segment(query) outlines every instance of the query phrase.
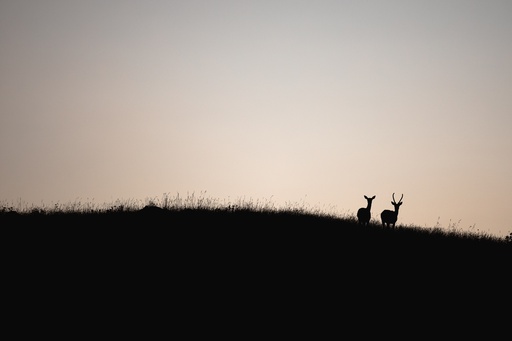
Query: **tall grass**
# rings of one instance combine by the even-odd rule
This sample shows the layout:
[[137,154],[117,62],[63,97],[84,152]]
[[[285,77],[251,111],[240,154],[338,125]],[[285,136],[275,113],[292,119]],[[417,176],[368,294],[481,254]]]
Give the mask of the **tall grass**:
[[[269,283],[275,283],[289,274],[298,281],[308,281],[312,283],[337,283],[342,286],[357,279],[367,278],[357,283],[383,288],[392,277],[394,285],[407,287],[413,284],[426,282],[469,284],[476,288],[476,283],[484,279],[493,285],[505,282],[512,257],[512,239],[436,227],[430,228],[400,225],[395,228],[385,228],[374,220],[367,226],[360,226],[352,214],[340,214],[331,208],[313,207],[303,203],[277,205],[271,200],[257,200],[242,198],[221,200],[191,193],[185,196],[177,194],[142,200],[121,200],[99,205],[79,200],[66,205],[56,204],[41,207],[29,206],[16,207],[4,205],[0,210],[0,221],[4,243],[10,248],[7,254],[23,264],[21,270],[36,262],[38,269],[47,269],[50,264],[59,264],[58,269],[83,269],[84,265],[102,273],[110,273],[122,266],[131,275],[134,266],[152,274],[160,274],[174,282],[192,277],[205,286],[225,278],[233,278],[235,282],[260,278]],[[293,287],[295,279],[287,286]]]
[[25,203],[20,200],[14,203],[0,202],[0,212],[16,212],[20,214],[31,214],[36,213],[43,214],[66,213],[70,214],[83,213],[131,212],[138,211],[148,206],[155,207],[170,211],[191,210],[200,210],[219,211],[217,210],[263,212],[267,213],[288,212],[311,214],[322,216],[333,216],[340,217],[335,211],[335,207],[314,207],[305,202],[285,202],[284,205],[279,205],[274,202],[272,196],[268,199],[256,199],[243,197],[222,199],[211,197],[204,192],[197,193],[188,193],[184,196],[179,193],[172,195],[169,193],[165,193],[160,197],[149,197],[143,200],[127,199],[118,199],[111,202],[97,203],[93,200],[88,199],[84,200],[78,198],[71,202],[34,205]]
[[[450,224],[447,228],[443,228],[438,224],[432,227],[423,227],[397,224],[397,229],[384,229],[374,217],[370,222],[369,226],[365,229],[358,225],[356,217],[347,212],[341,214],[333,207],[324,207],[312,206],[305,202],[287,202],[283,205],[278,205],[271,199],[256,199],[243,197],[234,199],[221,199],[210,197],[204,191],[197,194],[193,192],[185,195],[165,193],[160,197],[153,197],[142,200],[120,200],[99,204],[92,200],[84,200],[78,199],[68,203],[53,203],[49,205],[42,204],[38,206],[26,204],[21,201],[14,203],[0,203],[0,217],[13,216],[32,218],[58,216],[79,217],[84,218],[88,216],[105,217],[113,214],[132,213],[142,212],[146,208],[155,208],[164,213],[181,213],[186,212],[189,219],[193,220],[195,216],[210,214],[210,219],[220,213],[230,213],[232,218],[236,212],[239,220],[265,217],[266,224],[279,225],[292,223],[298,225],[310,224],[316,226],[328,223],[352,229],[371,231],[379,233],[382,229],[394,234],[396,238],[413,234],[418,238],[440,239],[447,238],[475,241],[483,241],[512,244],[512,232],[504,238],[481,232],[464,231],[458,228],[458,224]],[[156,217],[145,215],[147,219]],[[287,216],[288,220],[282,218]]]

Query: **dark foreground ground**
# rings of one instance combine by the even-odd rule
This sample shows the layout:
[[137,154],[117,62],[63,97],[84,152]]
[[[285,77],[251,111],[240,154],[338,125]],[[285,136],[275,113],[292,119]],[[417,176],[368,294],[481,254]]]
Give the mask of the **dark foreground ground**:
[[[74,332],[88,329],[91,323],[112,325],[112,319],[119,316],[132,321],[119,327],[126,331],[145,323],[186,328],[188,334],[203,330],[206,324],[209,335],[221,326],[225,332],[242,325],[244,335],[260,331],[261,326],[282,325],[284,319],[307,319],[291,328],[297,332],[313,319],[336,326],[348,316],[357,320],[377,319],[393,326],[396,315],[423,326],[416,333],[443,323],[456,327],[454,320],[468,316],[479,321],[493,313],[492,323],[500,325],[499,319],[510,306],[512,245],[502,240],[451,235],[412,228],[385,229],[380,226],[361,227],[351,220],[302,214],[220,210],[214,211],[196,209],[175,211],[148,209],[132,212],[30,214],[0,213],[4,260],[2,271],[4,297],[14,302],[3,309],[13,316],[51,316],[51,311],[59,311],[58,324],[80,325]],[[140,335],[146,335],[151,329],[139,328]],[[357,330],[363,335],[371,330]]]
[[380,225],[358,226],[353,220],[289,212],[268,212],[191,209],[175,210],[164,210],[153,207],[137,211],[90,213],[33,213],[29,214],[5,213],[0,214],[0,223],[6,235],[10,235],[18,245],[50,251],[52,247],[60,249],[112,252],[178,253],[191,258],[201,255],[211,259],[221,255],[235,260],[241,257],[263,259],[272,257],[321,261],[325,264],[349,259],[354,260],[388,261],[395,263],[425,260],[435,261],[444,259],[446,263],[463,264],[470,262],[477,266],[480,260],[512,259],[512,243],[497,238],[481,236],[450,233],[419,228],[403,227],[394,229],[384,228]]

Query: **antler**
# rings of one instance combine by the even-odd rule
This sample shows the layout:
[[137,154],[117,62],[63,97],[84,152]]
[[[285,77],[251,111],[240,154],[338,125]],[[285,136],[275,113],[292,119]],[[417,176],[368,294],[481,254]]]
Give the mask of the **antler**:
[[[393,192],[392,199],[393,197],[393,202],[396,203],[396,201],[394,197],[394,193]],[[403,193],[399,201],[399,204],[401,202],[403,198]]]

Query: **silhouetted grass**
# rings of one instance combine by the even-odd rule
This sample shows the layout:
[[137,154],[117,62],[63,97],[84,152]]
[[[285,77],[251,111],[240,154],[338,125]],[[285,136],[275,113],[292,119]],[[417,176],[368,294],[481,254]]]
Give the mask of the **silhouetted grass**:
[[[272,304],[283,302],[290,306],[300,306],[304,297],[328,303],[334,299],[339,302],[384,300],[391,304],[412,304],[417,307],[454,301],[487,302],[491,294],[500,294],[510,283],[509,268],[512,257],[512,244],[507,240],[485,235],[399,225],[396,229],[384,228],[374,222],[365,227],[359,226],[354,216],[341,216],[301,204],[291,204],[285,208],[278,208],[270,201],[239,200],[223,202],[191,196],[184,198],[178,196],[171,199],[121,202],[100,206],[81,202],[40,208],[30,207],[18,211],[4,205],[0,212],[0,221],[7,267],[3,275],[24,292],[59,292],[65,288],[70,297],[83,296],[85,300],[100,297],[109,302],[115,294],[122,307],[136,294],[158,303],[163,296],[187,302],[195,297],[197,305],[216,298],[212,307],[222,307],[225,296],[235,301]],[[83,288],[75,293],[76,284]]]
[[278,208],[270,201],[256,201],[244,199],[226,202],[192,194],[183,198],[179,194],[174,197],[164,195],[162,199],[151,199],[144,202],[132,201],[119,201],[101,206],[79,201],[65,205],[54,205],[50,207],[27,207],[17,210],[4,204],[0,211],[2,227],[15,227],[40,234],[40,238],[51,237],[57,240],[64,236],[81,235],[83,239],[95,243],[103,238],[122,238],[123,233],[129,237],[136,234],[150,243],[153,235],[156,243],[178,239],[193,244],[209,243],[204,248],[214,248],[213,244],[230,248],[236,243],[250,248],[267,247],[288,249],[293,251],[312,250],[319,252],[337,252],[345,250],[358,252],[382,253],[386,255],[403,252],[425,256],[464,254],[470,256],[495,253],[510,256],[512,249],[510,238],[500,238],[486,234],[410,226],[397,225],[395,229],[385,228],[373,221],[366,227],[359,226],[355,217],[347,215],[341,216],[302,204],[290,204],[284,208]]

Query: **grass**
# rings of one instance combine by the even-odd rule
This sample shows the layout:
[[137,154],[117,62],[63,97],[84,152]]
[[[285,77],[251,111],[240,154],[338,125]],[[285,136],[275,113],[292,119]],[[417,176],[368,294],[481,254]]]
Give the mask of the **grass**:
[[0,215],[3,226],[17,226],[65,228],[69,234],[74,229],[106,234],[113,230],[129,231],[134,229],[159,229],[159,233],[167,232],[171,234],[198,231],[209,234],[212,239],[232,240],[238,236],[243,239],[244,234],[263,245],[273,238],[294,240],[299,243],[323,243],[333,248],[357,246],[365,250],[396,249],[434,250],[446,252],[459,252],[471,250],[503,250],[509,253],[512,246],[512,234],[503,239],[488,234],[447,229],[436,226],[431,228],[399,225],[395,229],[383,228],[375,219],[366,227],[359,226],[355,217],[348,214],[340,216],[331,210],[311,207],[304,203],[286,203],[284,207],[277,207],[271,199],[265,201],[242,198],[233,201],[210,198],[203,193],[197,196],[193,193],[186,196],[164,194],[161,198],[153,198],[142,201],[128,200],[99,205],[87,201],[83,202],[78,200],[72,203],[38,207],[18,204],[17,208],[5,204],[0,206]]
[[396,229],[384,228],[373,220],[367,227],[358,226],[356,218],[348,214],[340,216],[327,209],[312,208],[300,203],[278,207],[270,201],[243,199],[223,201],[191,195],[139,201],[118,201],[101,206],[79,201],[70,204],[41,207],[26,206],[16,209],[5,204],[0,211],[5,260],[4,277],[18,290],[33,294],[35,287],[58,295],[66,287],[74,298],[78,293],[73,291],[78,284],[89,296],[120,293],[120,300],[129,302],[134,295],[153,297],[156,303],[166,296],[188,300],[197,296],[198,300],[219,298],[214,307],[222,306],[225,297],[242,302],[251,298],[255,304],[267,301],[270,305],[285,299],[293,306],[303,304],[304,297],[324,302],[352,300],[356,297],[368,301],[385,299],[394,304],[400,302],[419,305],[459,301],[479,302],[480,296],[486,303],[494,295],[508,295],[512,246],[510,239],[460,231],[398,225]]

